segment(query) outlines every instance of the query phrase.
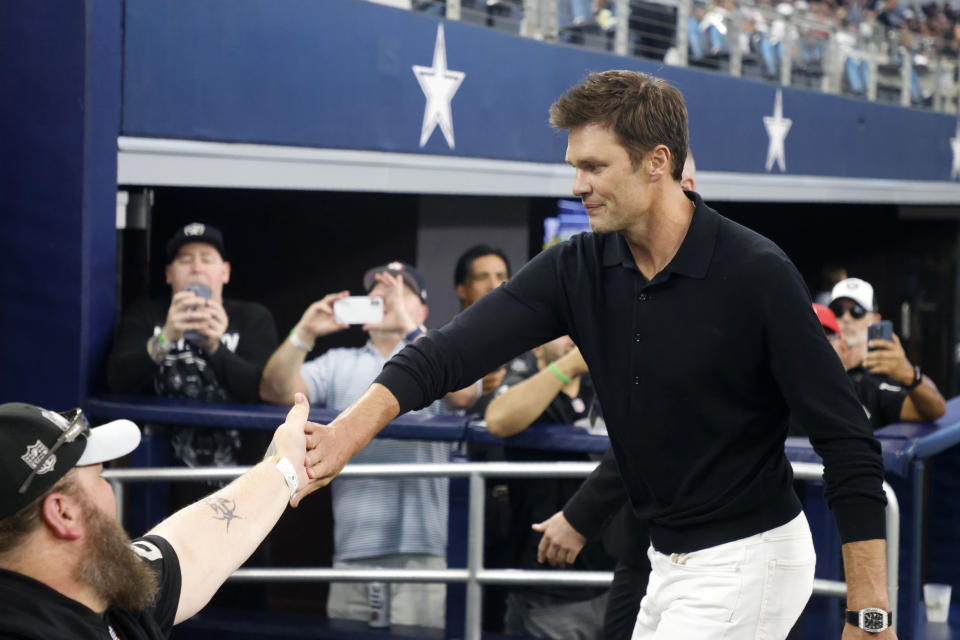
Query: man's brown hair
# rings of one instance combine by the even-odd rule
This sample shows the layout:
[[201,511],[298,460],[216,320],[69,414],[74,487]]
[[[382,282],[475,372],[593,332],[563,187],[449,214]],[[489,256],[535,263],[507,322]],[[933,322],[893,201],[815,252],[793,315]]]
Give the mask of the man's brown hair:
[[657,145],[664,144],[671,151],[671,177],[680,182],[688,145],[687,109],[681,92],[666,81],[644,73],[624,70],[611,70],[591,74],[580,84],[570,89],[550,107],[550,123],[554,128],[566,130],[593,123],[602,125],[612,130],[628,153],[634,168],[638,167],[644,156]]

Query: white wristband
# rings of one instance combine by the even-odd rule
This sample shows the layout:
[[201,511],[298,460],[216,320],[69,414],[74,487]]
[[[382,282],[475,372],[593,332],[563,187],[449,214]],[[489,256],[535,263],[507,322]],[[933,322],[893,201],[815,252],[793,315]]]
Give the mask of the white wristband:
[[314,345],[308,345],[301,341],[299,337],[296,332],[296,328],[294,328],[289,335],[289,339],[292,345],[299,350],[306,352],[310,352],[313,348]]
[[282,474],[289,489],[291,500],[295,495],[299,487],[299,481],[295,470],[291,462],[286,457],[273,456],[266,459],[267,461],[275,463],[277,468]]

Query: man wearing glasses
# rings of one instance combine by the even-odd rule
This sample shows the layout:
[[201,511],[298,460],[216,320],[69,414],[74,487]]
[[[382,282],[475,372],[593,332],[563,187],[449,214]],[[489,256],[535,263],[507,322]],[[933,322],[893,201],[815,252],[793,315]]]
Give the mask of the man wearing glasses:
[[848,278],[836,284],[831,293],[829,308],[836,317],[845,349],[834,345],[852,381],[874,429],[899,421],[933,421],[945,414],[945,401],[933,381],[909,361],[896,334],[889,340],[868,340],[868,326],[881,320],[877,309],[873,286],[860,278]]
[[115,497],[110,484],[100,476],[105,462],[127,455],[140,443],[140,430],[129,420],[117,420],[91,429],[80,409],[59,413],[24,403],[0,404],[0,637],[25,639],[154,640],[168,637],[172,626],[196,614],[270,532],[299,486],[307,482],[304,465],[306,420],[310,406],[300,393],[295,404],[276,431],[264,460],[221,490],[181,510],[132,542],[117,520]]

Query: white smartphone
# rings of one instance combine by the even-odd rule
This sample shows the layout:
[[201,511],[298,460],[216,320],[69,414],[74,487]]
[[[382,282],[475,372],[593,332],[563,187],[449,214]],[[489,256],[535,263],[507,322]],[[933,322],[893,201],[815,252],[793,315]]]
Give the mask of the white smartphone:
[[337,323],[352,324],[373,324],[382,322],[384,317],[384,306],[382,297],[358,296],[349,296],[335,301],[333,305],[334,318]]

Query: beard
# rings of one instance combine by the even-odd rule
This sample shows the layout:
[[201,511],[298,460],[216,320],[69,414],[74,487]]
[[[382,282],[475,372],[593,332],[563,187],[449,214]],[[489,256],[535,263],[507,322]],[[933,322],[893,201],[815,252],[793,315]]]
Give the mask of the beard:
[[159,588],[156,575],[150,566],[132,550],[130,538],[116,520],[100,512],[93,504],[85,500],[82,507],[88,535],[84,556],[77,567],[76,580],[93,588],[109,606],[136,611],[142,610],[153,603]]

